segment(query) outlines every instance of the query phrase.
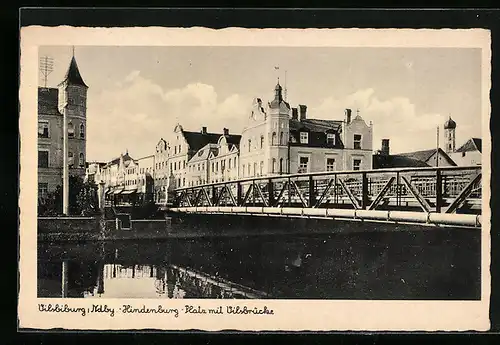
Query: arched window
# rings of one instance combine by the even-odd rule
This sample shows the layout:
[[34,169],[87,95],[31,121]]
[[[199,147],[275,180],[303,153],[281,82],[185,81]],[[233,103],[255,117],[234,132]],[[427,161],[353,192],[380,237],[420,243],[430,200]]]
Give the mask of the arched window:
[[264,163],[262,160],[260,163],[260,175],[263,175]]
[[74,162],[74,159],[73,152],[68,152],[68,162],[69,166],[73,166]]
[[80,138],[83,139],[85,138],[85,127],[83,123],[81,123],[80,126]]
[[272,135],[272,145],[276,145],[277,136],[276,132],[273,132]]
[[264,137],[265,136],[261,135],[260,140],[260,148],[263,149],[264,143]]
[[272,160],[272,173],[275,173],[276,171],[276,160],[274,157]]
[[233,165],[235,169],[237,166],[237,161],[235,156],[234,158],[234,164]]
[[68,127],[68,138],[74,138],[74,129],[75,131],[73,123],[70,121],[68,124],[67,129]]
[[280,132],[280,145],[284,145],[285,144],[284,141],[284,133],[282,132]]
[[283,172],[283,158],[280,158],[280,164],[279,171],[281,175]]

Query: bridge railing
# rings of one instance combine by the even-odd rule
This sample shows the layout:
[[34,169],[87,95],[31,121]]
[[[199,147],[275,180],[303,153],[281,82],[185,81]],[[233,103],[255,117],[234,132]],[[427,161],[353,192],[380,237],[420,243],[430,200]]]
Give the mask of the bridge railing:
[[176,189],[173,207],[232,206],[238,207],[245,206],[320,208],[342,208],[376,210],[421,210],[425,212],[452,213],[456,212],[481,214],[481,166],[463,167],[411,168],[324,172],[266,176],[228,181]]

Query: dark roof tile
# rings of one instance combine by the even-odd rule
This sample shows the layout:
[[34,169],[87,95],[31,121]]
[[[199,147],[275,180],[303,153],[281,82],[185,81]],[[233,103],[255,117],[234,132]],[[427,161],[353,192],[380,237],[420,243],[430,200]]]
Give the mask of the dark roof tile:
[[482,152],[482,139],[478,138],[471,138],[459,148],[455,151],[458,152],[464,152],[477,151]]
[[410,167],[430,167],[427,163],[416,159],[405,156],[397,155],[390,155],[384,156],[386,155],[375,154],[377,155],[373,155],[373,169],[389,168]]
[[75,57],[73,56],[71,60],[70,65],[66,74],[63,82],[67,81],[70,84],[76,85],[80,85],[85,87],[88,88],[88,87],[83,80],[83,79],[79,71],[77,63]]

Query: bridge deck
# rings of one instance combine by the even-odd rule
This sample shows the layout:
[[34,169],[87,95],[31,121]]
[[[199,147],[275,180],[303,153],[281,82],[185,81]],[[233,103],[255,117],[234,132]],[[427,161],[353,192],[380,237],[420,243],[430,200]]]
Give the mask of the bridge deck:
[[[468,167],[413,168],[354,171],[326,172],[303,174],[267,176],[235,180],[176,189],[172,205],[168,209],[173,212],[224,213],[307,216],[332,217],[342,213],[345,218],[359,219],[363,213],[366,219],[388,221],[398,216],[398,212],[411,212],[412,216],[402,219],[406,221],[418,221],[425,219],[425,223],[438,224],[466,224],[472,226],[479,226],[482,202],[481,165]],[[381,213],[372,211],[385,211]]]

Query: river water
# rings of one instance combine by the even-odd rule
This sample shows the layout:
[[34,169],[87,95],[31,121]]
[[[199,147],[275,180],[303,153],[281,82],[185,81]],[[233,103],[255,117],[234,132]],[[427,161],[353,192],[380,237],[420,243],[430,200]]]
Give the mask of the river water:
[[480,299],[480,247],[479,232],[458,229],[444,230],[433,229],[419,232],[384,232],[299,236],[263,236],[228,238],[149,240],[67,243],[40,242],[38,246],[38,297],[127,298],[231,298],[314,299]]

